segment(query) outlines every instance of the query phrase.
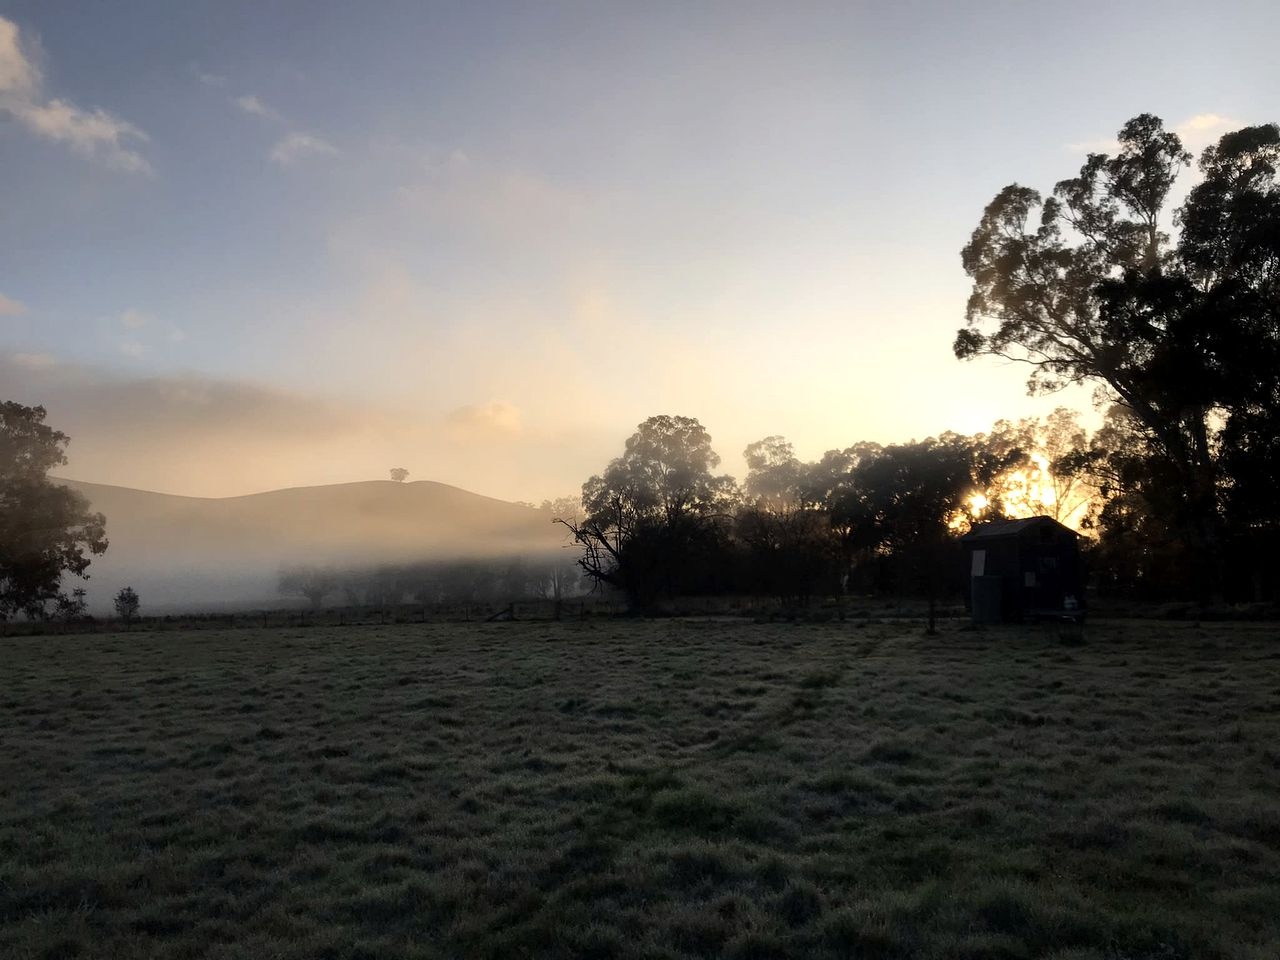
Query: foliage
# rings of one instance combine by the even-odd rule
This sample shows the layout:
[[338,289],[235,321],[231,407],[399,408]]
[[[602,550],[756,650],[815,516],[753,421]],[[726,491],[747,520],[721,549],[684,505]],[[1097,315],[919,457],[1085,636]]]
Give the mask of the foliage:
[[322,606],[325,597],[337,591],[340,585],[339,575],[335,568],[312,565],[301,565],[283,569],[279,575],[277,589],[283,595],[304,597],[317,609]]
[[140,607],[140,599],[137,593],[130,585],[119,591],[113,601],[117,616],[127,624],[132,622],[137,615]]
[[66,573],[86,579],[91,555],[101,555],[107,548],[104,516],[90,512],[88,502],[80,495],[48,478],[48,471],[66,463],[65,450],[69,437],[45,424],[46,409],[7,402],[0,403],[0,622],[19,613],[31,618],[45,617],[53,606],[65,610],[70,601],[60,588]]
[[903,561],[904,571],[929,599],[929,630],[933,632],[937,600],[949,567],[954,565],[956,551],[949,548],[956,530],[974,519],[974,496],[991,489],[1000,473],[1022,458],[1022,451],[986,442],[985,438],[946,433],[936,439],[889,446],[859,460],[833,506],[842,522],[858,533],[859,540],[873,551],[890,552]]
[[[1280,131],[1273,123],[1228,133],[1200,156],[1201,179],[1175,214],[1176,239],[1165,233],[1168,200],[1177,175],[1192,157],[1156,117],[1144,113],[1121,128],[1117,155],[1090,154],[1077,176],[1057,183],[1050,198],[1015,183],[990,202],[961,259],[974,284],[964,328],[954,342],[957,357],[998,356],[1030,364],[1033,392],[1086,381],[1097,386],[1100,401],[1121,408],[1130,442],[1110,472],[1125,475],[1127,492],[1142,487],[1161,498],[1164,515],[1150,521],[1169,524],[1173,541],[1187,545],[1191,580],[1216,593],[1230,543],[1276,522],[1277,509],[1261,499],[1275,461],[1268,448],[1280,425],[1280,190],[1275,181]],[[1102,532],[1126,530],[1103,517]],[[1134,500],[1111,513],[1132,515]]]
[[86,616],[87,610],[87,591],[83,588],[77,587],[72,590],[70,596],[64,595],[59,597],[55,604],[56,616],[65,623],[71,623]]
[[711,437],[695,418],[659,415],[644,421],[626,442],[623,455],[613,460],[602,474],[590,478],[583,486],[582,505],[585,516],[581,521],[560,518],[584,551],[579,563],[589,578],[622,590],[634,607],[647,608],[661,595],[672,596],[715,574],[713,557],[724,536],[737,491],[733,478],[711,473],[721,460],[711,447]]
[[424,604],[458,604],[503,603],[519,600],[542,599],[557,602],[581,593],[580,569],[567,552],[475,559],[459,559],[371,565],[331,566],[302,565],[283,568],[277,584],[280,594],[307,598],[317,610],[324,605],[325,599],[338,593],[350,607],[388,607],[410,600]]
[[400,483],[406,481],[410,474],[410,471],[401,467],[396,467],[389,470],[390,479],[395,482]]
[[545,500],[536,508],[549,515],[553,522],[560,519],[566,519],[576,521],[582,514],[582,504],[580,496],[564,496]]
[[774,594],[785,605],[802,605],[816,593],[831,595],[842,590],[839,544],[822,501],[813,497],[814,486],[808,476],[813,466],[803,464],[795,457],[792,445],[781,436],[771,436],[748,446],[743,454],[749,469],[743,485],[743,499],[736,512],[734,535],[746,553],[744,588],[749,592]]

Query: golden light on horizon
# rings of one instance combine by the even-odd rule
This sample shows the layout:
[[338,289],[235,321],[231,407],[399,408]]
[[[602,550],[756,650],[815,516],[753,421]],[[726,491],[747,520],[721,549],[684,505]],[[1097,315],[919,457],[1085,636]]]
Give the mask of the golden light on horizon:
[[988,491],[976,492],[968,498],[966,511],[957,514],[948,524],[953,530],[961,530],[971,519],[984,520],[997,518],[1010,519],[1023,519],[1046,514],[1078,531],[1088,502],[1086,497],[1068,509],[1060,509],[1059,490],[1071,488],[1053,475],[1049,459],[1040,452],[1030,455],[1030,465],[1005,472]]

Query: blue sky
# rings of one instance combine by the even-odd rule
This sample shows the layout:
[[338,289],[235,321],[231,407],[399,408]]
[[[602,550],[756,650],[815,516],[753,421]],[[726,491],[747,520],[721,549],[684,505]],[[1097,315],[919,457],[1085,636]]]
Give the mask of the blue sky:
[[535,499],[570,491],[613,456],[640,418],[663,411],[701,417],[732,472],[747,441],[782,432],[808,457],[864,438],[885,441],[989,426],[994,418],[1089,404],[1083,392],[1033,402],[1022,394],[1023,370],[953,360],[949,349],[968,291],[957,255],[988,199],[1013,179],[1047,190],[1136,112],[1157,112],[1197,149],[1234,125],[1277,120],[1279,8],[1273,3],[979,4],[119,3],[0,2],[0,152],[1,156],[0,393],[49,406],[50,419],[74,435],[70,475],[200,495],[384,476],[391,465],[502,497]]

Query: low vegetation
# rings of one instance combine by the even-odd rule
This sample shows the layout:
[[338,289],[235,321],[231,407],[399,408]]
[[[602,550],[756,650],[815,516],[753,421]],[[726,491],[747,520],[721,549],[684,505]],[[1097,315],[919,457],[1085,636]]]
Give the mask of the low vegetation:
[[1280,651],[1273,626],[1091,624],[1083,644],[1065,644],[1055,629],[959,630],[924,638],[917,627],[875,623],[769,624],[718,621],[600,622],[469,624],[20,638],[5,641],[0,689],[0,955],[8,957],[938,957],[1091,959],[1272,958],[1280,954]]

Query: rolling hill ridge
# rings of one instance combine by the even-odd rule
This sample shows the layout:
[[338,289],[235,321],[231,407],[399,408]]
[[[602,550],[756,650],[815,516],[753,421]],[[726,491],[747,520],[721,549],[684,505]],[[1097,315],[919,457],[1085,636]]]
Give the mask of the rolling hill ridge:
[[565,536],[545,512],[432,481],[372,481],[292,488],[227,498],[195,498],[60,478],[58,482],[85,495],[93,509],[107,516],[108,553],[93,560],[87,587],[92,608],[99,610],[122,585],[134,585],[149,610],[224,608],[277,602],[275,583],[280,567],[298,563],[356,565],[422,560],[539,554],[561,548]]

